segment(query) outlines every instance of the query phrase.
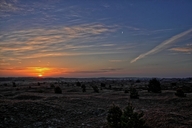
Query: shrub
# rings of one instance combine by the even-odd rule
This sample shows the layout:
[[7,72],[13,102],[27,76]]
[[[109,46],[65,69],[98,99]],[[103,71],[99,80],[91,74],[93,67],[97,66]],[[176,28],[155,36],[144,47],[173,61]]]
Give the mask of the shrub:
[[139,98],[138,92],[135,88],[131,88],[130,91],[130,98],[137,99]]
[[121,119],[121,128],[143,128],[147,127],[145,126],[145,122],[142,118],[144,114],[142,113],[140,113],[134,112],[134,110],[133,106],[129,103],[127,107],[123,110],[123,113]]
[[174,82],[170,84],[172,85],[170,86],[174,86],[178,85]]
[[138,78],[136,81],[136,83],[140,83],[141,82]]
[[148,92],[161,93],[161,86],[159,81],[155,78],[154,78],[150,80],[149,83],[148,88]]
[[121,109],[117,106],[113,104],[113,106],[109,109],[107,117],[108,125],[112,128],[120,128],[121,126],[121,119],[122,113]]
[[13,87],[16,87],[16,83],[14,82],[12,82]]
[[82,92],[86,92],[86,86],[84,84],[80,87],[82,88]]
[[76,82],[76,86],[81,87],[81,83],[80,82]]
[[130,90],[126,89],[125,88],[124,93],[128,93],[129,91]]
[[108,125],[112,128],[147,128],[146,124],[145,126],[145,121],[142,119],[143,115],[143,113],[140,113],[134,112],[134,107],[129,103],[127,107],[122,111],[119,107],[114,105],[109,109],[107,117]]
[[40,93],[42,93],[45,92],[41,89],[37,91]]
[[181,97],[186,97],[186,93],[185,95],[183,91],[181,88],[178,88],[175,94],[176,96]]
[[101,83],[100,87],[101,85],[101,88],[105,88],[106,87],[105,83]]
[[55,93],[58,94],[62,94],[62,91],[60,87],[58,86],[54,88]]
[[54,84],[52,84],[51,83],[50,88],[55,88]]
[[189,83],[189,85],[184,85],[181,87],[183,91],[183,92],[188,93],[192,93],[192,87]]
[[99,88],[96,86],[92,86],[92,87],[94,91],[94,92],[99,93]]

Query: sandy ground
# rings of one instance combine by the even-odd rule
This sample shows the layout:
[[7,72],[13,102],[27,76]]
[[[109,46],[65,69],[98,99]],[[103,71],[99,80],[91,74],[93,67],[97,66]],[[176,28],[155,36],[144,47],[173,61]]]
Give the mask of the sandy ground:
[[[106,119],[108,110],[113,103],[119,106],[123,109],[130,101],[135,108],[135,111],[139,112],[143,111],[145,120],[147,125],[153,128],[188,128],[192,127],[192,93],[186,93],[188,97],[182,98],[178,97],[174,95],[176,91],[174,90],[162,90],[162,93],[157,94],[153,93],[149,93],[147,90],[138,88],[139,92],[139,99],[130,99],[130,93],[124,93],[124,89],[131,87],[128,85],[121,86],[114,82],[112,87],[120,87],[123,89],[120,91],[114,90],[114,89],[102,88],[99,93],[95,93],[91,87],[91,84],[100,85],[100,83],[94,82],[95,83],[85,82],[87,88],[86,92],[82,92],[81,87],[75,86],[75,83],[66,84],[62,84],[51,82],[44,82],[38,86],[37,82],[30,81],[30,82],[17,83],[16,87],[13,87],[12,82],[1,83],[0,92],[0,127],[8,128],[15,127],[22,128],[20,127],[27,128],[39,127],[46,128],[73,128],[107,128],[107,121]],[[51,88],[51,84],[54,84],[54,86],[60,86],[62,89],[62,94],[55,94],[53,88]]]

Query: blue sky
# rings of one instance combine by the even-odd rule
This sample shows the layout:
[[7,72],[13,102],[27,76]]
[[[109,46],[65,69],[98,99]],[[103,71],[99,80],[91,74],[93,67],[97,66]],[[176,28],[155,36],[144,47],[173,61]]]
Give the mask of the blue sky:
[[182,1],[178,0],[161,1],[153,0],[142,1],[144,0],[133,1],[121,0],[119,1],[115,0],[111,1],[75,0],[70,1],[64,0],[0,0],[0,76],[35,76],[42,75],[46,77],[105,77],[109,76],[116,77],[127,77],[131,76],[142,77],[188,77],[192,76],[192,15],[192,0],[187,0]]

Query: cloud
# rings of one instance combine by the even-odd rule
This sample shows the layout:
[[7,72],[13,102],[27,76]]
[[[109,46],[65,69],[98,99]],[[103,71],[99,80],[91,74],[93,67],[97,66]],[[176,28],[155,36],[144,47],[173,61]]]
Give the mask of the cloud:
[[169,49],[171,51],[180,52],[187,53],[191,53],[192,51],[192,46],[188,47],[177,47]]
[[15,6],[15,2],[16,3],[18,2],[16,0],[10,1],[5,0],[1,0],[0,3],[0,12],[12,12],[13,10],[13,12],[19,9],[19,8]]
[[110,54],[123,52],[119,50],[112,50],[118,48],[116,45],[108,42],[104,42],[100,41],[116,30],[116,26],[109,26],[101,24],[92,24],[84,24],[72,26],[64,26],[52,28],[48,29],[49,28],[32,29],[16,31],[8,32],[0,32],[0,58],[7,60],[13,59],[18,60],[22,59],[35,58],[53,56],[67,56],[82,55],[105,54]]
[[160,44],[151,50],[145,53],[139,55],[139,56],[132,60],[131,61],[130,63],[133,63],[140,59],[145,57],[151,54],[157,53],[158,52],[164,49],[169,45],[174,43],[178,40],[184,36],[185,36],[190,33],[192,32],[192,29],[190,29],[186,31],[176,35],[172,37],[167,40],[164,41]]
[[84,74],[89,73],[87,74],[91,73],[90,74],[94,73],[92,74],[99,73],[107,73],[114,72],[122,70],[122,68],[107,68],[105,69],[93,70],[89,71],[91,70],[83,71],[78,71],[68,72],[71,73],[82,73]]
[[119,62],[123,62],[125,60],[109,60],[110,62],[114,62],[118,63]]

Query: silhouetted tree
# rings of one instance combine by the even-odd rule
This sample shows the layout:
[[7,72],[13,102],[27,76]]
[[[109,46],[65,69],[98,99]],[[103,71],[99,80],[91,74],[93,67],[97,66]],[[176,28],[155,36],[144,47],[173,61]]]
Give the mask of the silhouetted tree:
[[134,108],[129,102],[128,105],[123,111],[123,113],[121,119],[121,128],[145,128],[148,126],[145,126],[145,122],[142,118],[144,114],[142,113],[140,113],[134,112]]
[[142,118],[144,114],[142,113],[140,113],[134,112],[134,108],[129,102],[128,105],[123,111],[122,113],[122,111],[119,107],[113,104],[113,106],[109,109],[107,117],[108,125],[112,128],[147,128],[147,126],[145,124],[145,120],[142,119]]
[[58,94],[62,94],[62,91],[60,87],[58,86],[54,88],[55,93]]
[[82,88],[82,92],[86,92],[86,86],[84,84],[80,87]]
[[14,82],[12,82],[13,87],[16,87],[16,83]]
[[161,86],[159,81],[155,78],[154,78],[150,80],[148,86],[148,92],[161,93]]
[[109,109],[107,118],[108,124],[111,128],[121,128],[121,119],[122,113],[121,109],[117,106],[113,104],[113,106]]
[[94,92],[99,93],[99,88],[95,85],[92,86],[92,87],[94,91]]
[[76,82],[76,86],[80,87],[81,85],[81,83],[80,82]]
[[183,91],[181,88],[178,88],[175,94],[176,96],[181,97],[186,97],[186,93],[185,95]]
[[138,92],[135,88],[131,88],[130,91],[130,98],[137,99],[139,98]]
[[105,86],[105,83],[101,83],[101,87],[104,88],[105,88],[106,84]]

